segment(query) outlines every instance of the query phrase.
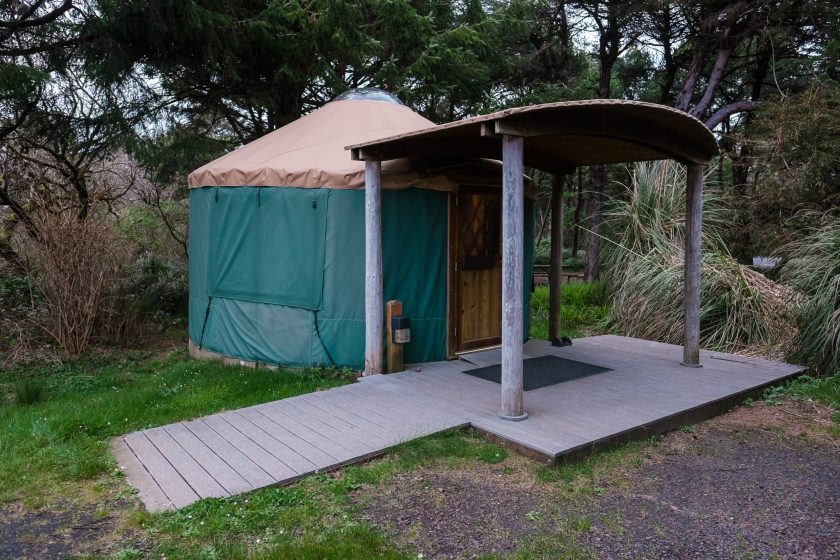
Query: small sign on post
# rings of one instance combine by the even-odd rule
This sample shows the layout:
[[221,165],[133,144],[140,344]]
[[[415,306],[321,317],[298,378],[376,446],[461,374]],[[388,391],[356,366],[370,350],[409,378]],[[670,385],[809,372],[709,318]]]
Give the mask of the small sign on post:
[[402,317],[403,307],[401,302],[397,300],[389,300],[386,305],[386,324],[388,328],[387,339],[387,372],[392,373],[399,372],[404,370],[403,356],[404,352],[403,348],[403,344],[410,342],[410,322],[408,317]]

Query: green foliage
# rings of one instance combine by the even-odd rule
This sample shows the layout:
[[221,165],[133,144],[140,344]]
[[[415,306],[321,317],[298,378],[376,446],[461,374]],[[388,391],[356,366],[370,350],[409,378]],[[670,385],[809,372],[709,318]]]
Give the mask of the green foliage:
[[[27,280],[24,276],[9,275],[9,276],[0,275],[0,308],[6,314],[18,318],[26,315],[30,306],[30,295],[29,284]],[[38,298],[38,293],[33,295]]]
[[177,189],[178,198],[185,198],[187,194],[187,173],[222,155],[228,146],[222,139],[212,137],[207,134],[205,123],[199,118],[188,126],[176,123],[164,133],[148,138],[137,138],[131,147],[131,153],[146,171],[151,182],[160,187],[173,187]]
[[[611,281],[613,273],[619,273],[621,268],[619,264],[632,255],[643,255],[653,250],[670,251],[676,242],[685,238],[686,172],[684,167],[668,161],[636,164],[632,167],[630,183],[625,185],[623,196],[615,197],[608,202],[605,212],[605,230],[608,237],[602,261]],[[707,181],[704,191],[703,208],[703,245],[718,250],[722,245],[721,234],[729,218],[726,203],[713,182]]]
[[840,425],[840,369],[832,375],[824,377],[815,377],[807,375],[802,375],[784,384],[775,386],[765,390],[762,399],[764,403],[770,406],[777,406],[783,397],[792,397],[798,399],[810,399],[832,407],[835,412],[831,418]]
[[162,214],[165,214],[165,218],[173,227],[177,228],[177,234],[186,236],[188,217],[188,205],[186,201],[172,200],[160,201],[159,206],[145,205],[133,205],[124,209],[118,224],[121,232],[140,251],[158,254],[161,258],[179,258],[183,260],[185,256],[183,249],[172,236]]
[[549,0],[533,0],[525,2],[519,1],[497,6],[494,16],[503,17],[501,31],[504,41],[500,50],[506,54],[508,58],[504,73],[498,77],[504,92],[496,104],[500,107],[589,98],[595,90],[598,78],[597,62],[583,49],[576,48],[564,17],[557,3]]
[[750,222],[759,225],[784,223],[791,220],[795,224],[797,214],[804,209],[817,210],[840,206],[840,183],[836,180],[840,170],[840,84],[830,81],[815,81],[806,91],[795,95],[790,95],[767,105],[759,112],[751,131],[753,135],[752,146],[756,151],[756,175],[760,185],[750,203]]
[[146,313],[160,312],[178,315],[186,313],[188,300],[188,287],[186,263],[177,258],[167,258],[151,254],[145,254],[140,256],[134,264],[128,282],[128,289],[139,297],[141,310]]
[[779,385],[777,386],[771,387],[765,390],[762,396],[762,400],[766,405],[771,406],[776,406],[780,403],[780,399],[785,395],[785,390],[784,386]]
[[[304,4],[289,2],[199,0],[195,2],[114,0],[102,3],[101,16],[93,25],[86,56],[98,75],[113,81],[136,69],[138,62],[145,73],[157,77],[164,92],[179,96],[183,103],[172,108],[192,121],[223,114],[227,130],[220,139],[246,141],[285,124],[352,87],[375,85],[394,91],[428,117],[451,119],[484,104],[495,77],[505,69],[504,50],[499,45],[518,29],[527,30],[518,20],[485,12],[481,4],[459,5],[440,0],[417,3],[370,0],[359,2],[318,0]],[[190,146],[180,154],[194,153]],[[208,120],[206,129],[213,129],[213,122]]]
[[9,102],[33,94],[38,87],[43,85],[48,80],[48,73],[41,69],[27,65],[19,64],[14,64],[4,61],[0,61],[0,104],[4,101]]
[[20,381],[16,384],[14,389],[15,395],[15,402],[20,405],[31,405],[45,400],[46,394],[44,385],[40,380],[32,379],[25,379]]
[[603,473],[617,466],[628,465],[639,466],[643,459],[645,451],[648,447],[658,445],[661,437],[655,436],[643,442],[632,442],[580,458],[563,460],[555,467],[542,467],[537,472],[537,476],[542,482],[565,485],[574,483],[584,491],[596,494],[602,493],[604,489],[597,485]]
[[4,359],[4,352],[26,352],[26,345],[32,339],[37,337],[40,333],[31,320],[32,308],[32,303],[39,304],[41,300],[41,295],[36,289],[31,292],[27,279],[23,276],[0,274],[0,363]]
[[134,548],[123,548],[116,553],[116,560],[140,560],[143,558],[142,551],[138,549]]
[[804,294],[804,300],[797,310],[797,322],[799,331],[790,352],[792,359],[801,360],[818,371],[827,374],[840,369],[840,218],[826,217],[824,225],[814,228],[806,235],[788,245],[783,252],[789,258],[781,273],[784,279]]
[[[606,318],[610,307],[607,289],[605,284],[598,282],[590,283],[582,282],[563,284],[561,296],[562,300],[561,313],[561,335],[574,338],[584,336],[588,330],[599,328]],[[537,286],[531,297],[531,336],[538,339],[545,340],[548,336],[549,296],[549,286]]]
[[[585,265],[585,257],[583,251],[579,251],[578,256],[573,257],[571,248],[564,248],[563,253],[563,267],[564,271],[579,271],[583,269]],[[544,265],[550,264],[550,257],[551,241],[550,236],[546,236],[535,245],[535,264]]]
[[489,464],[498,464],[504,461],[508,455],[507,451],[503,448],[497,448],[495,449],[491,446],[479,450],[478,459]]
[[[57,363],[19,364],[0,374],[0,418],[0,501],[26,499],[29,504],[53,503],[78,494],[81,483],[97,480],[99,485],[122,484],[107,446],[109,437],[223,410],[296,395],[347,382],[348,372],[328,370],[255,370],[187,359],[180,351],[164,359],[128,352]],[[403,443],[376,462],[345,467],[339,475],[323,474],[308,477],[293,486],[265,488],[232,498],[203,500],[175,512],[153,515],[137,510],[134,521],[155,537],[155,555],[173,558],[204,558],[215,555],[226,558],[409,558],[390,541],[351,514],[350,495],[364,485],[381,483],[399,472],[440,461],[453,466],[478,461],[494,464],[504,461],[508,452],[469,431],[453,430]],[[8,401],[16,386],[25,379],[40,384],[49,394],[49,400],[22,406]],[[117,554],[125,559],[138,557],[136,551],[127,547]]]

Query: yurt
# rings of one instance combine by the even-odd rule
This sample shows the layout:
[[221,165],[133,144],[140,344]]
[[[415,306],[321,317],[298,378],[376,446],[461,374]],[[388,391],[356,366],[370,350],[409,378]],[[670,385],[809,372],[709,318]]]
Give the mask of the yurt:
[[[364,162],[352,161],[348,145],[434,126],[385,91],[370,88],[346,92],[321,108],[190,173],[189,276],[189,330],[191,355],[259,365],[363,367],[365,348],[364,289],[365,273]],[[382,260],[384,299],[403,302],[403,315],[410,318],[410,341],[404,348],[406,363],[442,360],[468,350],[499,344],[501,325],[501,164],[490,160],[406,159],[382,163]],[[530,300],[534,219],[531,193],[526,198],[524,305],[526,318]],[[528,338],[527,319],[522,338]]]

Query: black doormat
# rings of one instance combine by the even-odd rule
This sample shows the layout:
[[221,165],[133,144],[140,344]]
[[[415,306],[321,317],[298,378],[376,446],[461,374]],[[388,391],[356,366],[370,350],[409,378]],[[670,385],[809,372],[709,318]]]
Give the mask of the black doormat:
[[[523,380],[524,390],[528,391],[541,388],[568,381],[602,373],[613,370],[609,368],[550,355],[526,359],[522,362],[524,367]],[[465,373],[486,380],[501,383],[501,364],[463,371]]]

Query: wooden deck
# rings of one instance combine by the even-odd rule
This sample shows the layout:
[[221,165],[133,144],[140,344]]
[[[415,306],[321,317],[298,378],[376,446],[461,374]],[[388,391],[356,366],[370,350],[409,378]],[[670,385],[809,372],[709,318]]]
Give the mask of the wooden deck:
[[719,414],[744,399],[747,394],[804,371],[800,366],[708,351],[701,352],[702,369],[681,367],[682,347],[616,336],[601,336],[575,340],[572,347],[555,348],[542,341],[529,341],[524,348],[525,358],[551,354],[611,368],[608,372],[525,392],[525,408],[531,417],[521,423],[499,420],[500,385],[462,373],[467,369],[500,363],[500,349],[470,353],[455,361],[419,364],[402,373],[364,378],[358,383],[133,433],[113,440],[112,449],[130,484],[136,487],[144,504],[151,512],[180,508],[202,498],[229,496],[270,485],[291,483],[302,476],[371,458],[402,442],[452,428],[470,425],[491,437],[551,464],[561,457],[589,451],[624,440],[656,434]]

